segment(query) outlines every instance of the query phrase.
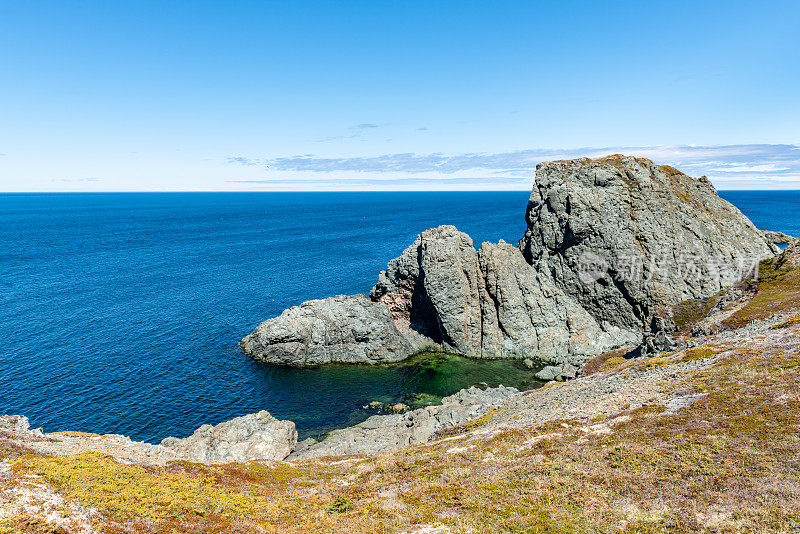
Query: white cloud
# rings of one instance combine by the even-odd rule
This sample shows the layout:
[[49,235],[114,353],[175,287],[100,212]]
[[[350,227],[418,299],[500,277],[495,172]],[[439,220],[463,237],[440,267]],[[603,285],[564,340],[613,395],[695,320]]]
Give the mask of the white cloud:
[[[750,144],[745,145],[707,146],[685,145],[604,147],[568,149],[532,149],[500,153],[425,154],[399,153],[357,157],[323,157],[311,155],[270,158],[248,158],[240,156],[229,158],[229,162],[247,166],[269,167],[270,171],[315,176],[313,183],[325,182],[325,175],[331,180],[344,180],[342,187],[385,185],[386,181],[379,179],[384,175],[393,175],[392,180],[402,186],[417,185],[447,188],[458,182],[463,187],[480,185],[490,187],[493,183],[500,188],[529,188],[537,164],[542,161],[581,157],[597,157],[617,153],[646,157],[663,164],[669,164],[691,175],[706,175],[718,185],[759,187],[760,185],[779,184],[783,187],[798,180],[800,173],[800,147],[793,145]],[[412,175],[425,175],[425,180],[415,180]],[[297,175],[296,180],[305,181]]]

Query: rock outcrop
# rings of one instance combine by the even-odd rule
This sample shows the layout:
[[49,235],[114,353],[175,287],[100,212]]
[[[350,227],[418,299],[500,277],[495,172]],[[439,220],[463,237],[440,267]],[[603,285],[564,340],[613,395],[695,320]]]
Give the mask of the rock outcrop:
[[546,273],[540,273],[527,264],[519,249],[507,243],[485,243],[476,251],[470,238],[452,226],[442,226],[424,232],[396,259],[391,261],[370,293],[372,299],[386,305],[399,328],[416,330],[449,351],[475,357],[492,358],[522,358],[533,356],[547,360],[566,361],[576,355],[598,354],[616,343],[613,337],[603,332],[591,316],[553,284]]
[[791,269],[796,269],[800,268],[800,241],[793,241],[779,257],[779,262],[783,260],[783,266],[793,268]]
[[341,296],[309,301],[285,311],[278,317],[265,321],[240,342],[243,350],[255,360],[292,365],[310,365],[334,362],[363,363],[386,363],[401,360],[422,349],[428,340],[410,330],[401,332],[395,324],[386,306],[372,301],[363,295]]
[[179,457],[186,460],[198,462],[243,462],[255,460],[284,460],[297,446],[298,433],[293,422],[278,420],[265,411],[260,412],[239,417],[213,426],[208,424],[200,427],[189,437],[182,439],[171,437],[163,439],[160,445],[172,451]]
[[[767,242],[773,245],[788,245],[800,241],[800,239],[781,232],[767,230],[763,230],[763,236]],[[777,252],[781,250],[778,247],[776,251]]]
[[670,167],[658,165],[646,159],[615,155],[595,160],[583,159],[539,164],[527,212],[528,229],[517,247],[504,243],[484,243],[477,251],[470,237],[449,225],[424,231],[398,258],[390,261],[368,296],[339,297],[307,302],[265,322],[242,341],[243,350],[259,361],[298,365],[333,362],[376,363],[397,361],[431,346],[471,357],[537,358],[557,364],[579,364],[594,355],[621,346],[642,345],[644,351],[671,348],[671,323],[660,314],[667,306],[688,299],[709,296],[751,274],[760,260],[776,254],[778,241],[791,239],[787,235],[759,231],[737,208],[719,197],[706,177],[694,179]]
[[658,308],[688,299],[709,296],[749,275],[760,260],[773,255],[774,250],[761,231],[735,207],[718,196],[710,181],[704,177],[694,179],[669,166],[657,165],[646,159],[615,155],[595,160],[583,159],[543,163],[537,166],[536,178],[526,216],[528,229],[519,245],[528,260],[539,271],[551,273],[556,285],[574,298],[602,324],[647,330]]
[[474,387],[462,390],[453,395],[443,398],[441,405],[422,408],[401,414],[385,415],[376,415],[355,426],[333,431],[322,441],[308,440],[300,443],[295,453],[290,456],[288,460],[303,459],[324,456],[333,456],[382,452],[393,450],[412,444],[425,443],[432,439],[439,431],[457,426],[485,414],[498,405],[520,394],[517,389],[501,387],[482,390]]

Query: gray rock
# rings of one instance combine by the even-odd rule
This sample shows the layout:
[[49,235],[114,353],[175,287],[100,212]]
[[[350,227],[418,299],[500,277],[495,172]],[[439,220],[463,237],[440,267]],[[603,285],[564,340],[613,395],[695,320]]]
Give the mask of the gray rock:
[[800,268],[800,241],[795,241],[789,244],[778,260],[778,263],[783,267]]
[[197,462],[244,462],[256,460],[284,460],[297,446],[298,435],[293,422],[277,420],[264,410],[254,414],[250,414],[215,425],[202,425],[189,437],[182,439],[171,437],[166,438],[161,442],[162,446],[171,450],[184,459]]
[[523,358],[530,355],[546,361],[562,363],[570,361],[581,363],[588,357],[604,352],[636,337],[636,333],[617,331],[607,332],[575,301],[555,285],[547,272],[538,272],[526,262],[519,249],[505,243],[484,243],[478,253],[481,272],[481,352],[473,355],[485,357]]
[[540,380],[547,381],[558,380],[561,376],[562,370],[560,366],[546,366],[541,370],[534,375]]
[[399,328],[415,330],[450,351],[474,357],[493,358],[501,357],[522,358],[532,356],[551,361],[583,360],[586,356],[598,354],[620,343],[619,338],[629,340],[634,334],[616,331],[604,332],[594,319],[552,282],[548,273],[539,273],[526,262],[518,248],[506,243],[484,243],[477,252],[470,237],[451,226],[442,226],[422,233],[400,257],[391,261],[370,294],[371,299],[386,305]]
[[564,379],[575,379],[580,369],[581,368],[568,364],[564,364],[561,368],[561,377]]
[[542,272],[550,272],[556,285],[578,301],[600,324],[647,330],[651,318],[660,307],[689,299],[709,296],[749,275],[759,260],[775,253],[764,236],[736,207],[719,197],[706,177],[694,179],[668,166],[660,166],[647,159],[616,155],[596,160],[584,159],[543,163],[537,166],[536,180],[527,211],[528,228],[520,246],[529,262]]
[[684,300],[708,296],[754,273],[759,260],[775,254],[775,242],[786,237],[759,231],[738,209],[720,198],[706,177],[692,178],[672,168],[643,159],[616,155],[596,160],[583,159],[539,164],[527,212],[527,232],[517,248],[505,243],[485,243],[476,251],[469,236],[448,225],[425,231],[380,274],[368,300],[364,296],[338,297],[305,303],[261,324],[242,344],[243,349],[257,360],[298,365],[332,362],[373,363],[398,361],[429,346],[472,357],[534,358],[558,364],[580,364],[590,357],[621,346],[642,345],[643,352],[669,346],[671,329],[654,321],[665,307]]
[[0,430],[16,434],[24,434],[29,432],[30,428],[28,418],[21,415],[0,415]]
[[794,237],[784,233],[775,231],[763,230],[762,233],[766,241],[771,244],[778,245],[788,245],[799,241],[797,237]]
[[519,394],[518,390],[501,386],[484,390],[473,387],[444,398],[441,406],[430,406],[401,414],[385,415],[376,415],[353,427],[332,431],[324,440],[317,442],[305,442],[287,459],[292,460],[328,456],[375,453],[398,449],[411,444],[425,443],[434,437],[439,431],[456,426],[481,416],[489,411],[494,407]]
[[263,322],[240,343],[244,351],[257,361],[294,365],[312,365],[332,362],[377,363],[398,361],[422,349],[430,341],[412,331],[401,332],[394,323],[386,305],[370,301],[365,295],[341,296],[309,301],[285,311],[278,317]]

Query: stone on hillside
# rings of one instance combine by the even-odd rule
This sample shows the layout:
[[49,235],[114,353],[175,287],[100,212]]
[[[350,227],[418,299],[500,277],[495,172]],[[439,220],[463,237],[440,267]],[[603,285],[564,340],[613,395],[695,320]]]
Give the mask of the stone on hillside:
[[438,406],[429,406],[401,414],[383,415],[376,415],[355,426],[330,432],[324,440],[317,442],[305,440],[291,456],[290,460],[318,457],[373,453],[394,450],[411,444],[424,443],[434,438],[439,431],[459,425],[484,415],[494,407],[519,394],[518,389],[501,387],[482,390],[475,387],[464,389],[453,395],[442,399],[442,404]]
[[557,366],[546,366],[541,370],[534,375],[540,380],[547,381],[558,380],[561,376],[561,367]]
[[250,414],[215,425],[202,425],[189,437],[182,439],[171,437],[163,439],[161,445],[173,451],[181,458],[196,462],[244,462],[256,460],[283,460],[294,450],[297,444],[298,435],[293,422],[277,420],[265,410],[254,414]]

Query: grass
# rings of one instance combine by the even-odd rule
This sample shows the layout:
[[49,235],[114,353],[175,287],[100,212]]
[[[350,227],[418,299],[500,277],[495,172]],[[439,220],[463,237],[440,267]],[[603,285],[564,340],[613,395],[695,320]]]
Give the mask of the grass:
[[685,335],[690,333],[692,327],[706,317],[715,306],[719,300],[719,295],[709,297],[687,300],[680,303],[672,307],[672,318],[680,333]]
[[587,433],[585,422],[567,419],[519,428],[506,428],[477,439],[469,431],[491,423],[492,413],[464,426],[465,433],[427,444],[369,458],[351,458],[343,462],[322,460],[293,464],[278,462],[207,466],[182,462],[162,468],[123,465],[97,453],[55,458],[29,456],[15,462],[16,473],[38,475],[69,497],[102,511],[105,532],[347,532],[351,534],[411,532],[422,526],[444,526],[452,532],[728,532],[733,533],[791,531],[800,509],[800,356],[776,347],[762,350],[701,346],[686,352],[687,359],[722,354],[711,368],[681,376],[680,388],[709,393],[706,397],[672,415],[661,406],[645,406],[595,424],[608,425],[612,433]]
[[68,534],[67,531],[57,528],[46,522],[29,516],[16,516],[3,519],[0,519],[0,534]]
[[766,319],[777,313],[791,313],[800,310],[800,270],[796,269],[785,271],[779,268],[765,270],[761,268],[761,278],[758,282],[758,290],[755,297],[744,307],[722,322],[732,329],[740,328],[754,321]]

